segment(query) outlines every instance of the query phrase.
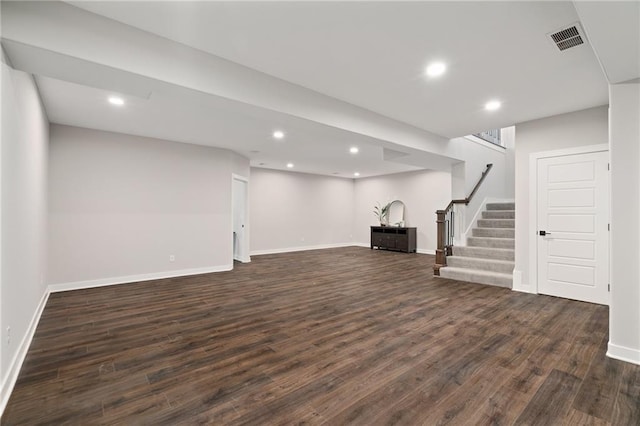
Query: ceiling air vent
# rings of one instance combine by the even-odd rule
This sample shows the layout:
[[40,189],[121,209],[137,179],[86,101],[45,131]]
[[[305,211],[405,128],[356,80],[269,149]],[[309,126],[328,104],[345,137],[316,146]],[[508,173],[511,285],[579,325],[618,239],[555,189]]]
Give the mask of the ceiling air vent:
[[565,50],[585,43],[586,38],[578,22],[567,27],[555,32],[548,34],[549,36],[561,52]]

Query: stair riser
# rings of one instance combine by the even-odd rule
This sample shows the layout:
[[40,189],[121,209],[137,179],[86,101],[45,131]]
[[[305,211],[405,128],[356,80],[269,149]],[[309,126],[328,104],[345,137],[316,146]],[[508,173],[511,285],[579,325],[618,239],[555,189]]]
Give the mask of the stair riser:
[[482,214],[482,218],[485,219],[515,219],[515,211],[508,211],[493,210],[489,211],[483,211]]
[[461,258],[447,257],[447,265],[449,266],[461,268],[475,269],[488,271],[509,274],[513,273],[514,266],[513,264],[493,263],[475,259],[473,258]]
[[471,247],[467,246],[463,247],[459,247],[453,246],[453,254],[456,256],[460,256],[467,257],[488,259],[503,260],[514,261],[515,257],[515,253],[514,250],[497,249],[482,247]]
[[512,279],[509,277],[489,277],[477,275],[472,272],[447,271],[447,267],[440,269],[440,277],[446,278],[469,282],[491,285],[508,288],[512,288]]
[[511,239],[504,239],[504,240],[492,238],[476,237],[468,237],[467,242],[468,246],[477,247],[487,247],[500,248],[515,249],[515,241]]
[[515,210],[515,203],[511,202],[513,203],[487,203],[486,208],[486,210]]
[[515,238],[515,229],[487,228],[473,228],[472,231],[472,235],[478,237],[483,237],[504,238]]
[[511,219],[478,219],[478,227],[485,228],[508,228],[513,229],[515,226],[515,220]]

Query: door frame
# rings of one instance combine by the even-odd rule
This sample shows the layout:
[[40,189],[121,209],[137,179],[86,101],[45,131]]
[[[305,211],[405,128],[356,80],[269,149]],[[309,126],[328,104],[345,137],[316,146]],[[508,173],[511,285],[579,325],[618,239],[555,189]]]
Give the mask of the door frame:
[[234,210],[234,181],[236,180],[245,183],[245,190],[243,195],[245,211],[244,212],[244,221],[245,225],[242,243],[242,251],[239,255],[240,259],[237,259],[243,263],[247,263],[251,262],[249,244],[250,239],[249,236],[250,229],[249,224],[249,179],[243,176],[232,173],[231,186],[231,198],[230,203],[232,208],[231,217],[231,247],[232,263],[235,259],[233,240]]
[[[538,283],[538,240],[537,235],[538,213],[538,178],[537,174],[538,170],[537,164],[539,159],[603,152],[609,152],[609,144],[598,144],[557,150],[534,152],[529,155],[529,224],[527,231],[529,235],[529,277],[530,289],[532,293],[539,294]],[[609,195],[611,190],[611,181],[609,178]],[[610,195],[608,204],[610,217]],[[609,276],[610,274],[610,255],[609,257]]]

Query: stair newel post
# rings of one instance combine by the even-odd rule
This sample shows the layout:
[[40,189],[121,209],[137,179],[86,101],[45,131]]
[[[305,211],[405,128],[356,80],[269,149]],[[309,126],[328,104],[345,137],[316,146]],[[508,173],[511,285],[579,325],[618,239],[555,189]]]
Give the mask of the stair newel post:
[[440,275],[439,268],[446,266],[445,240],[446,226],[446,210],[436,210],[437,220],[436,219],[437,227],[437,241],[436,258],[434,268],[434,275]]

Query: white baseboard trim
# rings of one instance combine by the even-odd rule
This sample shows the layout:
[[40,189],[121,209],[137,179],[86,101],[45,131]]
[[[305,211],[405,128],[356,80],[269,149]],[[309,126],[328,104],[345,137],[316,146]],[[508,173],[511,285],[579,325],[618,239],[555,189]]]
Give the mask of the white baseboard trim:
[[614,344],[609,341],[608,344],[608,350],[606,355],[611,358],[635,364],[640,366],[640,350],[626,347]]
[[524,284],[522,281],[522,271],[518,270],[513,270],[512,290],[515,291],[532,294],[537,294],[537,292],[529,285]]
[[532,291],[528,288],[519,287],[519,288],[514,287],[513,286],[512,291],[515,291],[530,294],[538,294]]
[[32,318],[26,333],[23,338],[8,368],[7,373],[3,379],[0,396],[0,416],[2,416],[17,380],[20,371],[35,333],[38,324],[51,292],[47,288],[40,301]]
[[[419,248],[415,251],[419,254],[422,254],[435,255],[435,250],[431,249],[421,249]],[[370,248],[370,244],[368,243],[353,243],[352,246]]]
[[[302,251],[322,249],[345,247],[359,247],[370,248],[370,243],[354,242],[350,242],[348,243],[343,243],[322,245],[310,246],[287,248],[278,249],[260,250],[251,252],[251,255],[277,254],[284,253]],[[431,249],[417,249],[417,253],[424,254],[435,255],[435,250]]]
[[221,265],[212,267],[196,268],[168,271],[153,273],[114,277],[92,280],[53,284],[49,285],[49,291],[52,293],[64,291],[74,290],[98,287],[116,285],[144,281],[202,274],[218,272],[229,271],[233,269],[233,264]]
[[[360,246],[360,243],[347,242],[347,243],[324,244],[320,245],[309,246],[291,247],[274,249],[258,250],[250,252],[251,256],[257,255],[276,254],[293,252],[313,250],[335,248],[356,246]],[[370,247],[367,244],[366,247]]]
[[435,250],[431,249],[419,249],[419,247],[416,251],[417,253],[422,254],[435,255]]

